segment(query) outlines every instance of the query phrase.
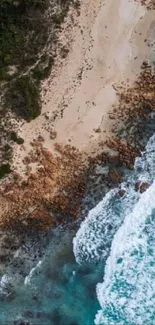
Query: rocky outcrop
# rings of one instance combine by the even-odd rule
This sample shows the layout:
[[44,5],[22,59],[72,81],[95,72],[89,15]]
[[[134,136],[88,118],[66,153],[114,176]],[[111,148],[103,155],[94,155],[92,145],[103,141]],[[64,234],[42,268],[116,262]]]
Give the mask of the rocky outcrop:
[[[154,110],[155,106],[155,77],[150,67],[144,62],[142,67],[142,71],[136,82],[132,88],[125,89],[121,86],[118,90],[120,101],[118,107],[114,109],[117,121],[120,121],[126,129],[126,135],[121,137],[117,134],[106,141],[106,145],[112,149],[108,155],[104,150],[105,142],[101,147],[100,155],[86,158],[86,163],[82,154],[72,146],[68,145],[63,147],[59,144],[55,144],[55,150],[56,154],[53,154],[43,146],[44,140],[42,136],[32,142],[32,150],[23,160],[27,170],[25,179],[22,179],[20,175],[15,171],[11,174],[10,178],[3,181],[0,190],[0,227],[14,227],[18,225],[23,228],[27,227],[37,227],[40,229],[47,229],[50,225],[54,225],[59,221],[64,222],[70,216],[76,218],[80,215],[82,202],[85,194],[85,187],[87,180],[88,174],[92,173],[92,166],[98,164],[101,166],[107,166],[109,170],[106,175],[101,173],[100,178],[101,183],[105,182],[106,186],[112,187],[118,185],[122,180],[122,175],[118,169],[118,166],[124,166],[131,169],[133,168],[136,156],[140,156],[141,148],[133,131],[133,142],[130,142],[128,127],[134,125],[136,132],[139,132],[138,125],[141,118],[145,120],[149,112]],[[148,188],[148,184],[143,183],[135,185],[135,189],[140,191],[141,193]],[[36,172],[32,174],[32,164],[36,165]],[[125,194],[123,190],[119,190],[119,194],[122,198]],[[56,135],[53,130],[51,135],[54,139]]]
[[148,188],[149,188],[150,184],[146,182],[137,182],[135,185],[135,191],[138,192],[139,191],[141,193],[145,192]]
[[125,195],[126,191],[124,189],[120,189],[118,192],[118,194],[121,196],[119,197],[123,197]]
[[128,168],[132,169],[134,165],[135,158],[139,156],[149,138],[154,132],[155,118],[153,113],[155,108],[155,76],[153,68],[148,64],[150,63],[144,61],[141,68],[142,68],[141,72],[136,81],[132,87],[128,87],[122,84],[116,88],[119,99],[119,103],[113,109],[112,113],[116,121],[115,124],[114,134],[111,138],[106,141],[108,147],[113,150],[117,150],[118,154],[118,160],[120,164],[122,164]]
[[131,147],[128,143],[125,143],[125,141],[122,141],[117,138],[113,139],[110,139],[106,141],[106,143],[110,149],[114,149],[118,151],[118,155],[116,158],[117,165],[118,164],[123,165],[130,169],[133,169],[135,158],[140,155],[140,149],[135,147],[136,148]]
[[[53,156],[48,150],[43,147],[41,142],[36,141],[33,145],[33,154],[30,154],[26,160],[27,168],[34,160],[39,166],[35,174],[28,173],[29,176],[25,179],[21,179],[17,173],[13,173],[9,181],[4,181],[1,187],[0,196],[0,226],[3,227],[11,226],[12,227],[18,223],[23,226],[26,226],[44,228],[49,227],[49,225],[56,224],[57,220],[55,216],[57,211],[64,216],[72,215],[72,217],[76,217],[80,212],[81,201],[84,195],[85,185],[85,177],[86,167],[82,161],[82,157],[76,149],[70,146],[62,147],[56,144],[57,155]],[[66,217],[62,218],[64,222]]]

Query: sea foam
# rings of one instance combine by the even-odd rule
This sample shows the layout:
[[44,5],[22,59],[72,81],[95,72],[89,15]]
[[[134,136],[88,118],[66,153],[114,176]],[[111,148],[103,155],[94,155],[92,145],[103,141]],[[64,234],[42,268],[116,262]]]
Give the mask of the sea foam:
[[155,298],[155,240],[154,236],[155,226],[155,180],[150,187],[141,197],[131,213],[125,218],[124,222],[117,232],[112,243],[111,252],[106,264],[104,280],[103,284],[97,284],[97,296],[101,306],[102,310],[97,313],[95,324],[106,324],[111,322],[114,324],[121,324],[125,325],[130,324],[150,324],[152,325],[155,320],[154,312]]
[[[135,162],[135,167],[133,173],[122,186],[126,189],[126,195],[122,198],[118,198],[117,189],[109,192],[97,206],[90,212],[88,216],[82,224],[73,241],[74,251],[75,256],[78,263],[82,263],[85,261],[92,261],[102,259],[106,260],[109,254],[105,269],[103,272],[104,276],[103,283],[97,285],[97,297],[102,308],[97,314],[95,320],[95,324],[113,324],[130,325],[143,324],[152,325],[155,321],[154,311],[155,299],[155,241],[154,237],[155,229],[155,163],[155,135],[153,135],[147,144],[146,149]],[[148,182],[151,186],[142,194],[135,191],[135,183],[138,182]]]

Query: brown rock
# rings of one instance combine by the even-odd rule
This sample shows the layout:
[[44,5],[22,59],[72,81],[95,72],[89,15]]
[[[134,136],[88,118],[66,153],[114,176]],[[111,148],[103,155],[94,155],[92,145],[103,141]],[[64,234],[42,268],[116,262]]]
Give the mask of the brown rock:
[[116,154],[110,155],[108,157],[108,162],[111,164],[118,164],[119,162],[119,156],[116,152]]
[[135,191],[138,192],[140,188],[140,184],[142,184],[140,182],[136,182],[135,185]]
[[124,189],[120,189],[118,193],[119,193],[120,197],[123,197],[125,195],[126,191]]
[[113,168],[113,169],[110,170],[108,176],[111,182],[115,184],[120,183],[122,179],[121,175],[117,170]]
[[142,183],[140,187],[140,192],[143,193],[144,192],[149,188],[150,184],[149,184],[145,182],[146,183]]
[[142,182],[137,182],[135,185],[135,190],[136,192],[140,191],[140,193],[143,193],[144,192],[149,188],[150,184],[146,182],[140,183]]

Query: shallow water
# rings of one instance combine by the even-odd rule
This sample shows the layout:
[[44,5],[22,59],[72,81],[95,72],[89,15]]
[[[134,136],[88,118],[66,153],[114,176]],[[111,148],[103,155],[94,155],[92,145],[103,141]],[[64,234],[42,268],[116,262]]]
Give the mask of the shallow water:
[[[48,325],[81,325],[79,324],[93,325],[95,314],[99,308],[99,304],[96,298],[96,290],[95,290],[98,279],[102,280],[103,268],[103,263],[86,266],[79,266],[75,260],[72,247],[72,243],[74,232],[61,229],[58,229],[42,261],[39,262],[31,271],[27,277],[26,277],[23,285],[16,285],[15,279],[10,279],[5,276],[1,279],[1,291],[0,314],[0,324],[21,324],[23,320],[35,325],[43,324]],[[13,282],[13,287],[9,285]]]
[[[88,215],[75,236],[75,231],[68,229],[58,228],[53,235],[43,258],[31,271],[25,278],[24,283],[16,281],[16,277],[11,278],[6,274],[1,278],[0,295],[0,324],[13,324],[22,325],[26,322],[33,325],[91,325],[95,324],[132,325],[153,325],[155,321],[155,248],[155,241],[154,237],[155,225],[155,136],[153,136],[148,143],[146,150],[135,162],[135,169],[121,186],[126,192],[122,199],[118,193],[118,189],[111,190],[95,208]],[[135,191],[135,185],[137,181],[148,182],[151,186],[142,194]]]

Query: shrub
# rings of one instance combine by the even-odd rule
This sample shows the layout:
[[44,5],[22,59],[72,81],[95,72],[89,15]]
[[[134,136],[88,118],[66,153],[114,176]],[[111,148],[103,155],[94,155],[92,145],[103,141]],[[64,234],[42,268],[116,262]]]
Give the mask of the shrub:
[[44,11],[48,4],[48,0],[18,0],[18,2],[11,0],[0,0],[0,77],[1,81],[6,79],[7,74],[5,73],[7,69],[4,69],[9,65],[18,65],[19,70],[23,68],[32,62],[34,63],[36,61],[36,57],[40,49],[45,45],[46,41],[47,27],[47,23],[44,17]]
[[11,168],[9,163],[5,164],[2,164],[0,167],[0,179],[1,179],[11,172]]
[[8,93],[7,99],[10,103],[12,110],[19,116],[29,121],[36,118],[36,117],[40,115],[41,111],[40,93],[40,89],[39,88],[34,82],[31,78],[30,76],[22,76],[22,77],[11,83],[10,86]]
[[23,139],[20,137],[18,137],[15,131],[12,131],[10,134],[10,139],[17,143],[18,144],[23,144],[24,143],[24,139]]
[[53,57],[46,57],[45,60],[45,62],[41,62],[44,60],[42,58],[42,61],[31,71],[33,72],[33,76],[35,79],[39,81],[49,77],[51,70],[53,63],[54,65],[54,61]]
[[5,144],[3,149],[2,156],[3,160],[10,160],[12,157],[12,148],[9,144]]

